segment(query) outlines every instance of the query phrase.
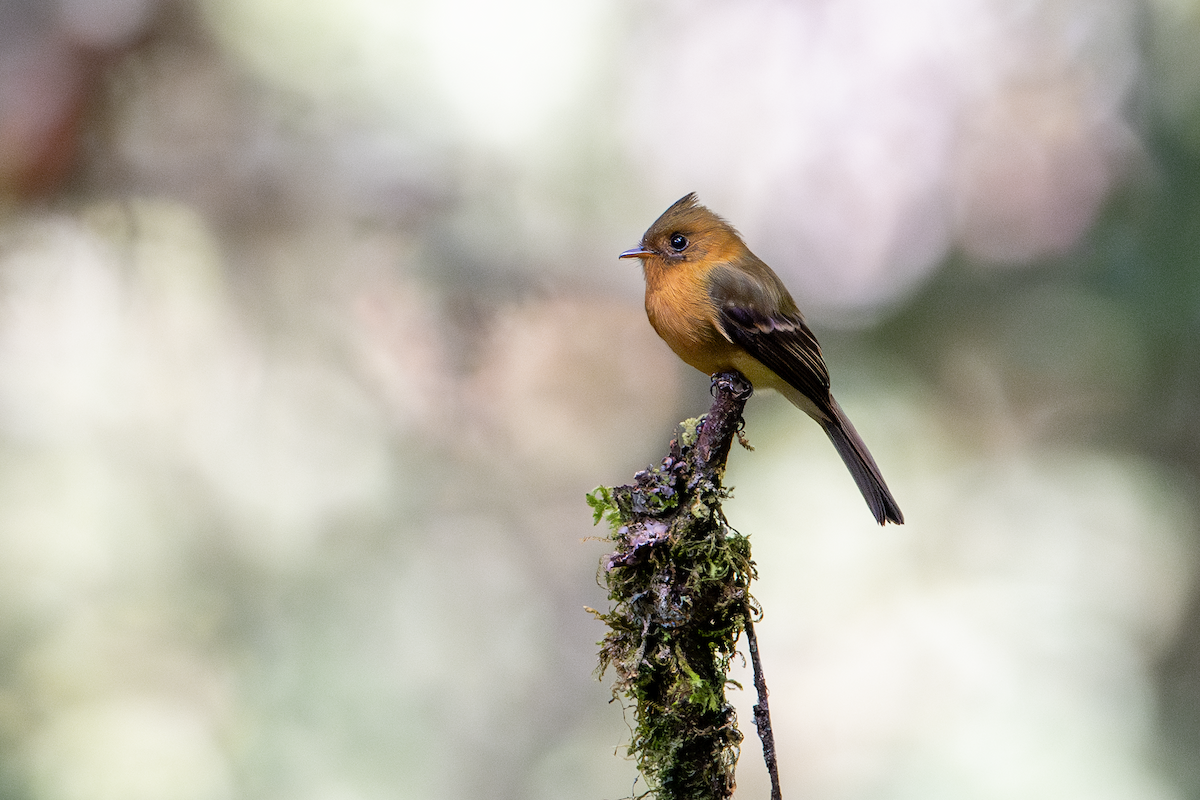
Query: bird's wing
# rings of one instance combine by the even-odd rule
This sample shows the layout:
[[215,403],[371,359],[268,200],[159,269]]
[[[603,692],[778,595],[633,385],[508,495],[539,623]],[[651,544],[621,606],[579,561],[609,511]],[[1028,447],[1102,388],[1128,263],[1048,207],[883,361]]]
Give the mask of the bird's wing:
[[[739,346],[813,403],[820,423],[840,454],[878,522],[903,523],[903,516],[864,443],[831,395],[828,372],[815,337],[803,320],[794,302],[775,274],[760,261],[750,256],[737,264],[737,268],[722,266],[713,269],[709,276],[709,294],[720,330],[731,342]],[[789,396],[790,400],[810,414],[814,413]]]
[[719,328],[729,340],[740,346],[813,402],[820,411],[832,416],[829,374],[815,336],[803,320],[790,297],[772,272],[773,281],[747,280],[731,270],[721,270],[710,284],[710,296],[717,311]]

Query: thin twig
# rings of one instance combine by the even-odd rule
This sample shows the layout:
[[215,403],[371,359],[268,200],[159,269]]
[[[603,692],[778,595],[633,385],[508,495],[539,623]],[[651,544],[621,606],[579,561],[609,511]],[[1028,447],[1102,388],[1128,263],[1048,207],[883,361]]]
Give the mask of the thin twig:
[[779,780],[775,744],[770,719],[768,700],[768,692],[759,656],[758,647],[750,610],[747,609],[745,628],[751,657],[754,683],[758,697],[758,702],[753,708],[756,728],[763,745],[763,752],[772,787],[770,800],[781,800],[781,792]]

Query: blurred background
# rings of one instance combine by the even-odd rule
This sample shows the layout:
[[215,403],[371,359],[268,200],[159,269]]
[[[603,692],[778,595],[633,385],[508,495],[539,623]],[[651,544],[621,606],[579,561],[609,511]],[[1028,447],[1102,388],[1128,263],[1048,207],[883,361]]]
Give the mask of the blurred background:
[[[822,432],[775,395],[752,400],[746,431],[758,450],[731,455],[729,522],[752,537],[765,616],[759,630],[787,796],[827,799],[1200,799],[1200,607],[1197,523],[1200,426],[1200,4],[1194,0],[575,0],[1,0],[0,5],[0,797],[16,800],[462,800],[477,798],[614,800],[643,790],[622,750],[629,727],[596,668],[599,542],[583,494],[659,460],[678,420],[708,408],[708,380],[678,363],[645,322],[638,264],[617,260],[664,208],[690,190],[733,222],[789,285],[825,346],[837,395],[879,460],[909,524],[878,529]],[[745,732],[738,797],[765,797],[767,785],[745,693],[735,692]]]

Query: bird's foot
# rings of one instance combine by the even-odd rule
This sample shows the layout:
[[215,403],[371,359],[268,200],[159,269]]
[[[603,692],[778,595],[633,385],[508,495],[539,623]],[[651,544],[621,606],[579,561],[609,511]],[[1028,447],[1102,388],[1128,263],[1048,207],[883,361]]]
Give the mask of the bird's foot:
[[711,374],[710,395],[715,397],[719,386],[723,386],[739,399],[748,399],[753,393],[753,386],[741,373],[735,370]]

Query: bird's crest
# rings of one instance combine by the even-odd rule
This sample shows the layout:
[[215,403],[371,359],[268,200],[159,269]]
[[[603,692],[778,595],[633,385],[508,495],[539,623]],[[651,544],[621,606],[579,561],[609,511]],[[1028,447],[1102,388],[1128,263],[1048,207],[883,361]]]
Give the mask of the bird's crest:
[[740,233],[724,219],[700,203],[696,192],[691,192],[678,200],[667,209],[649,228],[644,241],[651,241],[654,237],[676,230],[699,231],[711,231],[715,229],[723,229],[741,241]]

